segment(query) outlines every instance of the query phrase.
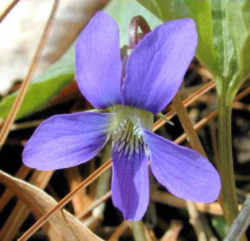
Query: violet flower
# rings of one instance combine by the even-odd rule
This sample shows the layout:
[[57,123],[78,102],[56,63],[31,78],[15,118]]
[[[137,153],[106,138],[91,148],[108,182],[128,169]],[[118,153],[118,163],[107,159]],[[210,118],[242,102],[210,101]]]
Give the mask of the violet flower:
[[41,170],[53,170],[71,167],[86,162],[97,155],[107,143],[112,143],[113,170],[112,175],[112,196],[113,204],[122,212],[125,219],[132,220],[138,220],[142,218],[147,208],[149,201],[149,173],[148,161],[150,161],[153,175],[171,193],[181,198],[198,202],[212,202],[217,198],[220,188],[220,179],[215,169],[206,158],[191,149],[177,145],[170,141],[151,132],[153,121],[153,114],[159,113],[174,97],[184,77],[186,71],[195,53],[197,42],[197,35],[194,21],[188,18],[171,21],[161,25],[145,36],[137,45],[128,58],[124,77],[122,75],[123,69],[120,54],[118,25],[110,16],[99,10],[79,36],[75,49],[76,79],[82,93],[95,108],[101,109],[97,112],[83,112],[71,114],[56,115],[41,123],[27,143],[23,153],[23,161],[27,166]]

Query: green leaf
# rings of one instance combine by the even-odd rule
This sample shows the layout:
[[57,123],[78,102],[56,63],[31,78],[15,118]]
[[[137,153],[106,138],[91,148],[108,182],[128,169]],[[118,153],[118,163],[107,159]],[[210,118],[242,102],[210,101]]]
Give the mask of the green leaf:
[[233,97],[242,83],[250,73],[250,0],[226,0],[222,1],[214,0],[180,0],[176,1],[168,0],[136,0],[139,2],[163,21],[180,18],[181,17],[190,17],[194,19],[197,26],[199,37],[199,41],[197,51],[197,56],[212,74],[213,73],[217,82],[217,89],[219,94],[228,90],[229,90],[231,98]]
[[199,37],[198,56],[205,64],[211,72],[215,75],[217,83],[217,89],[219,94],[228,90],[229,91],[230,99],[232,99],[235,94],[247,75],[249,74],[250,60],[249,54],[250,52],[250,2],[247,0],[224,1],[210,0],[201,1],[197,0],[185,0],[186,4],[188,5],[193,17],[196,21],[199,32]]
[[114,17],[114,18],[117,22],[120,28],[120,38],[121,46],[127,45],[128,43],[128,27],[131,20],[134,16],[141,15],[146,19],[146,20],[152,29],[153,28],[162,23],[162,21],[141,5],[137,2],[136,1],[120,0],[112,0],[109,4],[105,9],[105,11]]
[[[72,47],[64,56],[50,67],[46,73],[41,75],[33,80],[29,87],[26,95],[17,116],[17,119],[21,118],[41,109],[47,104],[49,100],[59,92],[64,86],[68,84],[73,80],[74,74],[74,63],[73,58],[74,54],[74,50]],[[0,117],[5,118],[8,114],[9,110],[10,110],[17,95],[16,93],[15,93],[8,96],[4,97],[0,104]]]
[[237,0],[233,1],[227,1],[225,7],[226,11],[227,21],[228,27],[232,41],[235,51],[235,56],[237,63],[236,69],[238,77],[233,84],[232,88],[237,90],[246,79],[246,78],[250,73],[250,2],[247,0]]
[[195,20],[197,27],[199,38],[197,50],[197,56],[201,61],[201,62],[205,64],[209,71],[213,73],[217,73],[218,71],[218,66],[216,63],[216,55],[215,51],[213,47],[213,28],[212,17],[211,4],[210,0],[201,1],[199,0],[185,0],[185,2],[189,9],[191,14],[190,17],[191,17]]
[[227,228],[224,218],[220,216],[213,216],[212,219],[212,226],[214,227],[221,239],[221,240],[225,237],[227,230]]
[[173,1],[171,0],[136,0],[141,4],[144,6],[156,16],[165,22],[166,21],[173,19],[185,17],[188,17],[190,14],[189,10],[186,5],[184,1],[184,0]]
[[213,35],[214,33],[213,40],[214,48],[216,52],[216,62],[218,69],[216,76],[217,84],[217,88],[219,95],[226,92],[228,88],[237,75],[237,67],[239,63],[237,63],[236,51],[235,46],[233,43],[229,25],[228,20],[228,14],[226,9],[228,2],[222,1],[218,1],[212,0],[212,6],[213,28]]
[[213,46],[213,37],[212,20],[212,16],[210,2],[206,0],[202,1],[198,0],[180,0],[176,1],[168,0],[138,0],[141,4],[151,11],[151,12],[164,21],[168,21],[168,20],[186,17],[190,17],[194,19],[196,23],[199,35],[199,43],[197,49],[197,56],[207,67],[212,73],[216,72],[217,66],[215,62],[216,57],[215,52]]
[[[250,2],[248,1],[243,1],[241,7],[241,14],[242,14],[240,19],[242,24],[242,27],[244,32],[242,35],[241,45],[242,47],[240,51],[241,57],[240,62],[241,60],[242,72],[244,77],[246,78],[250,73]],[[235,37],[237,40],[236,30],[235,32]]]

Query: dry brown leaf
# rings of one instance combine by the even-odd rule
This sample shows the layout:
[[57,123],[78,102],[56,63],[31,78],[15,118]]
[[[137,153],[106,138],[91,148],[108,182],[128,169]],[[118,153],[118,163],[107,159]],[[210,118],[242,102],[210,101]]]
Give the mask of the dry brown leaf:
[[[4,172],[0,170],[0,183],[1,183],[8,187],[22,200],[32,209],[33,214],[37,217],[41,216],[55,206],[57,203],[53,198],[37,187],[26,182],[22,180],[11,176]],[[51,237],[56,236],[56,241],[77,241],[81,240],[88,241],[100,241],[102,240],[81,223],[81,222],[67,211],[63,210],[64,211],[57,211],[50,219],[46,228],[47,233]]]

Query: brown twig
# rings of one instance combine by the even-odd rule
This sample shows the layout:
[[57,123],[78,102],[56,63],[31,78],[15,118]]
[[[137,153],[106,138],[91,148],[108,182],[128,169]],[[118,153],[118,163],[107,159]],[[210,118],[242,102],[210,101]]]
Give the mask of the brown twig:
[[17,4],[20,0],[13,0],[6,8],[0,16],[0,24],[3,20],[9,13]]
[[[216,110],[211,112],[199,121],[194,125],[194,128],[196,131],[200,129],[206,124],[213,119],[218,115],[218,110]],[[250,93],[250,87],[249,87],[245,89],[236,96],[235,101],[238,101],[246,96]],[[178,144],[182,142],[187,138],[187,134],[185,133],[184,133],[176,139],[176,141]]]
[[178,237],[181,230],[183,226],[179,221],[173,220],[172,219],[170,226],[170,227],[167,231],[163,236],[160,241],[178,241]]
[[193,125],[190,119],[189,118],[187,111],[183,103],[179,94],[178,95],[178,92],[173,101],[173,106],[182,125],[185,132],[188,136],[190,144],[192,147],[194,149],[199,152],[204,156],[206,156],[206,154],[202,146],[198,136],[196,132],[193,127]]
[[[193,94],[186,98],[183,102],[184,106],[186,107],[192,104],[199,98],[206,93],[215,87],[215,85],[214,81],[210,81],[198,90],[193,93]],[[154,131],[158,129],[166,123],[166,121],[162,119],[159,119],[154,123],[153,130]],[[176,113],[172,108],[172,110],[168,112],[165,116],[166,119],[169,120],[176,115]]]
[[[179,208],[186,208],[186,204],[184,200],[173,196],[170,194],[166,192],[160,191],[154,191],[151,195],[151,199],[156,202],[162,203],[163,204],[168,205]],[[222,215],[223,213],[222,209],[219,203],[218,202],[214,202],[214,203],[207,204],[201,203],[196,203],[196,205],[197,209],[201,212],[208,213],[214,215]]]
[[[91,200],[89,196],[87,194],[85,189],[82,189],[82,191],[77,193],[73,198],[72,200],[72,204],[74,211],[75,216],[78,216],[85,211],[89,207]],[[67,178],[70,190],[70,192],[72,191],[81,183],[82,179],[79,172],[78,167],[73,167],[66,170],[66,178]]]
[[123,221],[116,229],[108,240],[109,241],[118,241],[121,235],[125,232],[128,227],[128,223],[127,221]]
[[96,200],[90,205],[81,213],[77,216],[80,220],[82,218],[95,208],[105,201],[109,198],[111,197],[111,191],[108,191],[108,192],[98,199]]
[[49,32],[51,28],[52,23],[54,19],[56,11],[58,7],[59,0],[55,0],[52,8],[51,13],[44,29],[43,33],[32,61],[31,65],[25,78],[21,85],[20,90],[9,113],[7,118],[6,119],[0,132],[0,148],[2,147],[8,135],[12,125],[19,110],[27,91],[30,82],[32,78],[38,64],[43,48],[44,48],[47,41]]

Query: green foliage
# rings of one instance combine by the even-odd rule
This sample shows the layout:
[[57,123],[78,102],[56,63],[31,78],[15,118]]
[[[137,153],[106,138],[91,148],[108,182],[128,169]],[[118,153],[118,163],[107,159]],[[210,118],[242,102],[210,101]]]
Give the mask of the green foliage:
[[236,81],[232,85],[232,89],[237,90],[250,74],[250,1],[246,0],[238,0],[234,1],[226,1],[225,8],[226,15],[229,33],[232,40],[232,44],[235,51],[234,52],[235,56],[237,77]]
[[228,90],[229,90],[231,97],[233,97],[250,72],[250,2],[247,0],[226,0],[222,1],[212,0],[178,0],[174,1],[170,0],[137,0],[162,20],[165,21],[175,18],[186,17],[192,17],[196,22],[199,35],[199,44],[197,50],[197,56],[201,61],[214,75],[217,82],[217,89],[219,94]]
[[205,64],[210,71],[215,72],[217,67],[215,59],[215,51],[213,47],[213,35],[212,20],[211,5],[210,1],[207,1],[185,0],[185,2],[191,13],[190,15],[195,21],[196,22],[199,35],[199,38],[197,50],[197,55],[201,61],[201,62]]
[[186,5],[184,0],[178,0],[174,1],[170,0],[136,0],[139,2],[149,10],[155,15],[159,17],[161,20],[165,21],[173,19],[185,17],[190,16],[190,13],[188,8]]
[[[23,117],[32,113],[39,110],[47,104],[49,100],[59,92],[64,86],[68,84],[73,80],[74,74],[73,48],[71,48],[63,57],[54,64],[43,74],[37,78],[33,80],[29,87],[26,95],[17,116],[17,119]],[[5,97],[0,103],[0,115],[3,119],[7,116],[10,109],[17,95],[16,93],[10,95]]]
[[226,236],[227,228],[226,224],[223,217],[219,216],[214,216],[213,218],[212,216],[212,221],[211,223],[213,227],[217,232],[221,239],[221,240]]

